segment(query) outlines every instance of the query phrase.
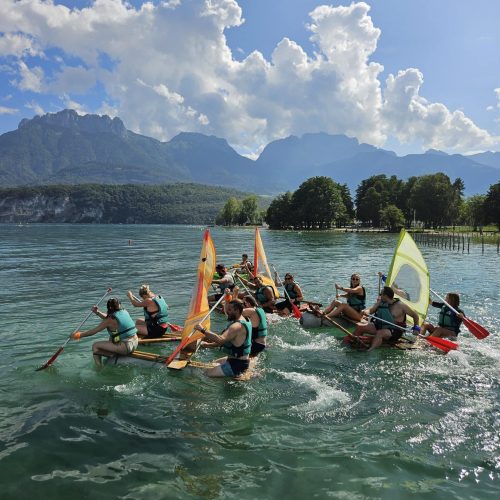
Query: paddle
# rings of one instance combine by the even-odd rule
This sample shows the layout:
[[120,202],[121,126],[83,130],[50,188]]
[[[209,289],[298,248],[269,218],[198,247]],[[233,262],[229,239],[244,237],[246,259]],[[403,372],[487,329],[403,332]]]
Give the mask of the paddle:
[[366,348],[370,348],[369,347],[363,340],[356,336],[351,333],[351,332],[335,321],[327,316],[327,315],[318,309],[313,309],[314,312],[318,314],[326,320],[330,322],[331,324],[345,333],[351,338],[362,345]]
[[431,336],[427,337],[419,333],[416,334],[412,329],[406,328],[396,324],[370,314],[368,317],[381,321],[399,329],[413,334],[428,341],[431,345],[447,352],[450,350],[454,350],[458,349],[458,344],[449,340],[437,337]]
[[[93,313],[93,311],[90,311],[83,321],[80,324],[67,339],[59,348],[53,356],[43,365],[36,369],[36,371],[40,371],[48,367],[53,364],[53,363],[61,353],[72,337],[71,335],[76,332],[80,330],[83,325]],[[97,306],[111,292],[113,288],[108,288],[104,295],[101,297],[95,305]]]
[[[464,316],[463,322],[468,329],[476,338],[480,339],[484,339],[490,335],[489,331],[484,327],[473,320]],[[459,312],[444,300],[438,293],[431,289],[429,290],[435,295],[450,309],[458,316]]]
[[276,274],[276,276],[283,287],[284,292],[286,297],[288,301],[291,305],[292,306],[293,314],[295,318],[299,319],[303,316],[302,315],[296,304],[293,303],[286,289],[286,287],[280,277],[274,265],[272,265],[273,269]]
[[[167,359],[164,366],[168,366],[178,353],[188,344],[192,341],[191,338],[196,331],[193,329],[190,333],[179,345],[174,351]],[[201,324],[206,320],[222,301],[225,297],[223,294],[219,299],[209,311],[199,322]]]
[[172,330],[170,331],[177,332],[182,331],[182,327],[178,325],[169,323],[167,323],[167,327],[168,327]]

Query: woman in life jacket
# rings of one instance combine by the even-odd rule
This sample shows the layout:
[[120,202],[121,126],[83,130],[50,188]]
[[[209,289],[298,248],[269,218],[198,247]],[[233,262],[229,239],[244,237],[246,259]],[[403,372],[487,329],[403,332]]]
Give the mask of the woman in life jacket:
[[258,306],[256,299],[250,295],[245,295],[243,299],[243,316],[251,322],[252,330],[252,341],[250,357],[255,357],[266,348],[266,338],[268,334],[266,313],[262,308]]
[[[350,281],[350,286],[347,288],[335,283],[336,294],[340,290],[346,293],[342,295],[338,295],[324,311],[324,312],[329,318],[333,318],[344,315],[355,321],[361,321],[363,317],[362,311],[365,309],[366,299],[366,293],[365,289],[361,284],[361,279],[359,273],[352,273]],[[337,299],[340,297],[348,299],[346,304]]]
[[110,298],[107,303],[107,312],[105,313],[99,310],[97,306],[93,306],[92,310],[96,315],[102,319],[101,323],[96,327],[90,330],[82,332],[75,332],[72,336],[73,340],[79,340],[82,338],[91,336],[103,330],[107,329],[110,337],[108,341],[101,341],[95,342],[92,346],[93,357],[98,368],[102,366],[101,356],[111,357],[115,355],[127,355],[133,352],[137,347],[138,343],[137,330],[134,322],[127,311],[121,307],[120,301],[116,298]]
[[[299,285],[295,282],[292,274],[286,273],[284,277],[284,288],[286,291],[285,296],[285,300],[276,304],[276,308],[280,316],[286,316],[290,315],[293,309],[292,307],[292,303],[298,307],[300,306],[300,302],[304,299],[302,291]],[[277,280],[275,276],[275,283]]]
[[128,297],[133,306],[138,307],[142,307],[144,311],[144,319],[136,319],[136,325],[139,337],[157,338],[162,337],[166,332],[169,326],[168,305],[163,297],[151,291],[148,284],[142,284],[139,290],[140,299],[136,298],[131,291],[126,292]]
[[445,304],[441,302],[431,301],[430,299],[430,304],[434,307],[440,309],[437,326],[427,322],[422,325],[422,334],[429,332],[433,337],[448,338],[455,341],[459,333],[461,324],[465,316],[463,312],[459,307],[460,303],[460,298],[457,293],[449,292],[445,298],[446,302],[459,312],[458,315]]

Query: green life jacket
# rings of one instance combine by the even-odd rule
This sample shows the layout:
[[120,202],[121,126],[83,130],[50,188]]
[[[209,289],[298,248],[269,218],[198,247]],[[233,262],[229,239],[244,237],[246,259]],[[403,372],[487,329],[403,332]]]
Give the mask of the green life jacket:
[[395,298],[393,303],[389,304],[385,302],[381,301],[377,309],[373,315],[385,321],[379,321],[375,320],[375,325],[376,329],[391,329],[391,325],[384,322],[387,321],[391,323],[396,324],[396,322],[389,308],[400,300]]
[[266,314],[264,310],[260,307],[256,307],[255,310],[259,317],[260,322],[258,327],[252,329],[252,339],[265,337],[268,335],[267,320]]
[[347,298],[347,302],[351,307],[357,311],[361,311],[365,308],[366,298],[366,292],[364,287],[362,287],[363,293],[363,295],[361,296],[357,294],[349,294]]
[[[458,334],[460,332],[460,328],[462,321],[447,305],[443,305],[439,313],[438,326],[445,328],[449,330],[453,331]],[[458,311],[463,314],[463,311],[457,308],[457,312]]]
[[[152,299],[155,303],[158,309],[157,313],[152,313],[147,310],[147,308],[144,308],[144,315],[146,323],[156,325],[160,325],[168,323],[169,319],[168,310],[168,306],[166,302],[162,296],[158,295]],[[155,314],[155,316],[150,315]]]
[[229,323],[224,331],[228,329],[232,324],[237,322],[242,324],[246,328],[247,334],[245,340],[241,346],[235,346],[230,342],[226,342],[223,346],[223,350],[230,356],[235,358],[239,358],[250,354],[251,349],[252,327],[251,322],[247,320],[237,320]]
[[111,339],[113,343],[117,343],[128,338],[133,336],[137,334],[137,329],[134,321],[126,310],[120,309],[112,314],[110,317],[116,320],[117,324],[117,330],[112,331],[109,327],[108,329]]
[[292,300],[296,299],[298,295],[295,290],[295,283],[289,283],[285,284],[285,289],[287,293],[291,300]]
[[266,288],[270,289],[272,293],[273,298],[274,296],[274,292],[271,286],[267,285],[259,288],[256,290],[255,295],[256,298],[259,303],[262,304],[266,303],[268,300],[264,292]]

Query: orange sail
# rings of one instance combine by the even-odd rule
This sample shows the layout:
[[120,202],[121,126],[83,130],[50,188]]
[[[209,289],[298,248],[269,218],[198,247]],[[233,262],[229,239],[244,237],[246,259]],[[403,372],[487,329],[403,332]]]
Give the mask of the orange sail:
[[[194,326],[200,322],[209,311],[208,298],[208,290],[211,284],[215,270],[216,262],[216,251],[208,228],[204,234],[202,247],[198,264],[196,281],[193,290],[188,312],[182,333],[182,341],[193,332]],[[210,315],[202,323],[205,329],[210,329]],[[200,336],[197,334],[191,335],[190,342],[195,340]]]
[[262,241],[258,227],[256,227],[255,237],[254,254],[254,275],[260,274],[263,278],[264,285],[272,287],[276,298],[279,298],[279,293],[275,285],[268,265],[266,256]]

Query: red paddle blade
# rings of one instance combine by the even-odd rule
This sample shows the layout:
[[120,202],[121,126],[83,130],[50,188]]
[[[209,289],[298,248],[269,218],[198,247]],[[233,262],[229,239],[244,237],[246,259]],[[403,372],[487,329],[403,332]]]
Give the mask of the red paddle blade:
[[183,328],[178,325],[174,324],[169,324],[171,331],[177,332],[182,331]]
[[454,350],[458,349],[458,344],[449,340],[437,337],[429,336],[430,337],[425,337],[425,340],[435,347],[447,352],[450,350]]
[[63,350],[65,346],[61,346],[56,352],[45,364],[40,367],[36,369],[36,371],[40,371],[47,368],[48,367],[53,363]]
[[292,305],[293,313],[294,317],[298,319],[302,317],[302,315],[300,311],[296,305],[292,303]]
[[481,325],[469,318],[464,318],[463,321],[466,326],[469,330],[475,337],[479,339],[483,339],[489,336],[490,334],[488,330]]

